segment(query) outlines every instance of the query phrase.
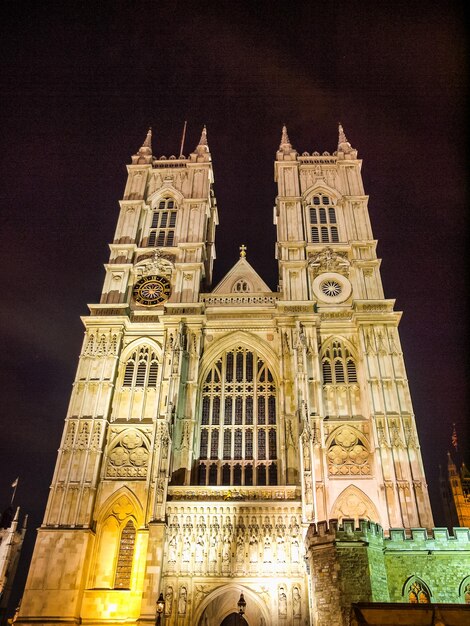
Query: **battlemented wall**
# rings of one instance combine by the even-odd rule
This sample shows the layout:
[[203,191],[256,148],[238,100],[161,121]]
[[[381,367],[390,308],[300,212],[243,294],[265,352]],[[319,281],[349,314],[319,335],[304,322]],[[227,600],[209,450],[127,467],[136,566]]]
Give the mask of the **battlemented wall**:
[[336,520],[310,525],[305,540],[307,565],[309,569],[314,618],[317,626],[344,626],[349,623],[351,604],[360,602],[443,603],[468,603],[470,599],[470,530],[466,528],[455,528],[452,536],[446,529],[436,528],[431,531],[422,528],[412,529],[407,532],[403,529],[392,529],[386,538],[380,525],[364,520],[359,520],[359,528],[355,527],[354,520],[344,520],[340,526]]

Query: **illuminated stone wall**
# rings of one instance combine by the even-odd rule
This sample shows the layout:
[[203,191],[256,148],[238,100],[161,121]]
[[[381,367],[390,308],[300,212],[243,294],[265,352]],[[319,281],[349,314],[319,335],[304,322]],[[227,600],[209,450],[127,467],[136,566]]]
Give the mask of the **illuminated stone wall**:
[[345,520],[339,527],[336,521],[318,523],[310,526],[306,538],[307,562],[309,566],[314,619],[317,626],[344,626],[348,624],[352,604],[361,602],[442,603],[457,603],[464,604],[470,602],[470,530],[465,528],[454,528],[454,535],[449,536],[447,529],[435,529],[431,532],[419,528],[406,532],[402,529],[390,530],[390,537],[385,537],[380,526],[363,520],[358,530],[352,520]]

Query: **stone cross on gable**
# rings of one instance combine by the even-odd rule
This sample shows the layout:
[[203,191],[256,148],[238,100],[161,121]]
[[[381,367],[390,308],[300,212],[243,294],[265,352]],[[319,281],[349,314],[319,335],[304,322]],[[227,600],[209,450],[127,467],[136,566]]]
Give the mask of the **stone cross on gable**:
[[243,244],[239,247],[240,251],[240,258],[244,258],[246,257],[246,253],[247,247]]

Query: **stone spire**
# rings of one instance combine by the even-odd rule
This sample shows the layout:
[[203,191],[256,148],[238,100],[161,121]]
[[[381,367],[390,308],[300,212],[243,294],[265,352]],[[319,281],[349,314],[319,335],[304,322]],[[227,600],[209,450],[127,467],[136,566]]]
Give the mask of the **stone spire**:
[[149,128],[144,142],[139,150],[136,154],[132,156],[132,164],[152,164],[152,130],[153,129]]
[[207,146],[208,149],[207,132],[207,130],[205,124],[202,130],[201,137],[198,144],[198,148],[200,146]]
[[289,139],[286,125],[283,125],[281,139],[279,150],[287,151],[291,151],[292,150],[292,146]]
[[190,157],[192,161],[211,161],[207,137],[207,130],[204,124],[199,142],[194,151]]
[[278,151],[276,156],[277,160],[295,160],[297,154],[295,150],[292,145],[288,136],[286,124],[282,128],[281,140]]
[[351,145],[348,141],[345,134],[343,127],[341,123],[339,123],[338,128],[338,146],[337,150],[338,154],[338,158],[357,159],[357,150],[353,149]]

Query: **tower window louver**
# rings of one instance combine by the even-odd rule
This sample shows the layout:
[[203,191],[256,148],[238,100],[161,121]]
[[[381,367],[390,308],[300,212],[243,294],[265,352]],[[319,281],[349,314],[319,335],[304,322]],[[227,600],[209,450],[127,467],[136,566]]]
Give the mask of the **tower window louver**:
[[141,346],[138,350],[134,351],[127,361],[124,370],[123,387],[156,387],[158,376],[158,361],[155,353],[146,346]]
[[308,212],[310,219],[310,235],[312,243],[332,243],[339,242],[339,235],[335,208],[331,206],[332,202],[328,196],[322,195],[314,195],[311,201],[311,206],[308,207]]
[[168,197],[161,200],[158,205],[153,210],[152,220],[147,245],[149,247],[166,247],[174,245],[174,241],[177,213],[177,208],[173,199]]
[[357,383],[357,375],[356,366],[353,358],[348,349],[338,341],[333,341],[324,352],[322,360],[322,364],[323,384],[346,384]]

